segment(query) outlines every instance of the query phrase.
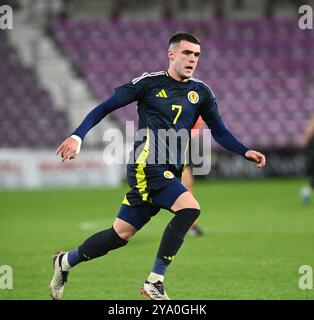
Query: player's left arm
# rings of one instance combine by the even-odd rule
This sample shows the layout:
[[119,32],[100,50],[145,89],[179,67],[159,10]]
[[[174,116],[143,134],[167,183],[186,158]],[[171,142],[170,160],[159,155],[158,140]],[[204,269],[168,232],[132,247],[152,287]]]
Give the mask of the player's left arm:
[[201,115],[203,119],[207,125],[211,130],[212,135],[214,139],[217,143],[221,145],[225,148],[244,157],[249,160],[257,163],[258,168],[264,167],[266,163],[266,157],[261,153],[255,150],[251,150],[240,142],[237,139],[226,127],[222,119],[219,114],[215,97],[211,91],[212,90],[207,90],[207,94],[201,109]]
[[220,119],[212,123],[208,124],[211,131],[213,137],[217,143],[221,145],[225,148],[244,157],[249,160],[257,163],[257,167],[261,168],[265,166],[266,162],[266,156],[261,153],[255,150],[251,150],[238,141],[236,137],[227,129],[222,119]]
[[264,167],[266,164],[266,159],[265,155],[257,151],[253,150],[248,150],[245,154],[245,158],[249,160],[257,163],[256,167],[257,166],[259,168]]

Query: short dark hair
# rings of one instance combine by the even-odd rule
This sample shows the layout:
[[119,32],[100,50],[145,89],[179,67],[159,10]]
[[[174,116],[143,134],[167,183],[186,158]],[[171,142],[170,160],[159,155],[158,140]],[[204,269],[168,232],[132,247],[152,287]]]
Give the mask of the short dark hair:
[[178,33],[173,34],[169,41],[169,47],[171,44],[178,43],[183,40],[200,45],[201,45],[200,40],[195,36],[191,34],[187,33],[180,32]]

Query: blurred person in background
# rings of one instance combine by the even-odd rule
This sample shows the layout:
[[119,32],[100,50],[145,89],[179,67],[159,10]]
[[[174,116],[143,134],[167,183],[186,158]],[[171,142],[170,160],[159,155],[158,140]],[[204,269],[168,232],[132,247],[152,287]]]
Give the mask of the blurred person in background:
[[[193,192],[194,178],[192,172],[192,168],[188,164],[184,170],[182,177],[182,183],[186,188],[189,192],[193,194]],[[205,233],[204,232],[200,226],[199,227],[198,219],[197,219],[190,228],[187,234],[193,237],[196,236],[201,236]]]
[[[190,158],[188,163],[185,168],[183,172],[182,179],[182,183],[187,189],[187,190],[193,194],[194,176],[193,178],[192,167],[193,164],[191,163],[192,159]],[[205,233],[199,225],[198,220],[196,220],[191,227],[188,232],[188,235],[193,237],[197,236],[201,236]],[[191,139],[193,139],[199,136],[200,132],[199,130],[206,127],[206,126],[201,117],[199,117],[193,128],[197,130],[192,130],[191,135]],[[192,153],[191,148],[191,144],[190,146],[190,150]]]
[[306,153],[306,167],[307,174],[309,177],[309,184],[304,186],[301,190],[300,193],[301,199],[304,204],[308,204],[310,202],[312,191],[314,187],[314,115],[313,115],[309,122],[307,127],[302,137],[300,144],[301,148],[305,149]]

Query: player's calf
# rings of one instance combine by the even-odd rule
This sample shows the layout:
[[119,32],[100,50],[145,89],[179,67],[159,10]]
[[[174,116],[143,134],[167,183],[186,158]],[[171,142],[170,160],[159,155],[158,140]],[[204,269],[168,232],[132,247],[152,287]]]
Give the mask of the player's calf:
[[160,282],[163,286],[164,275],[168,267],[173,260],[183,243],[186,234],[194,222],[200,215],[200,210],[193,208],[186,208],[176,212],[173,218],[167,226],[163,234],[158,251],[152,271],[144,285],[141,294],[155,300],[166,300],[170,298],[162,294],[158,294],[158,290],[155,288]]
[[[111,228],[102,231],[95,234],[86,240],[77,248],[68,252],[57,252],[53,257],[53,264],[54,274],[49,286],[50,294],[54,300],[60,300],[64,290],[64,285],[67,280],[67,278],[70,268],[81,262],[93,259],[105,255],[110,251],[124,246],[128,243],[128,239],[135,233],[125,234],[127,236],[127,240],[123,239],[115,230],[112,226]],[[118,230],[127,231],[122,228]]]
[[[112,226],[111,228],[97,233],[92,236],[86,240],[85,240],[83,244],[78,247],[78,254],[81,261],[85,261],[89,260],[105,255],[110,251],[121,247],[126,245],[128,242],[120,237]],[[69,259],[69,263],[71,266],[71,262]]]
[[87,239],[78,247],[72,250],[65,254],[62,261],[64,269],[68,270],[81,262],[82,262],[94,259],[98,257],[106,255],[109,251],[117,249],[126,245],[128,241],[121,238],[117,233],[113,227],[104,230],[93,235]]
[[157,255],[157,259],[158,258],[163,261],[164,264],[169,265],[179,250],[184,240],[185,235],[193,224],[195,220],[199,217],[200,213],[200,209],[191,208],[187,208],[177,211],[172,219],[167,226],[164,232]]

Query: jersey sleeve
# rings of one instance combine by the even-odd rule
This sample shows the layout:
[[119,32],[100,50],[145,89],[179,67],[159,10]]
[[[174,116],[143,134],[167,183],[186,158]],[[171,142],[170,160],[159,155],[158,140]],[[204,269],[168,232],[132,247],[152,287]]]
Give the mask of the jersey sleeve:
[[219,120],[221,119],[221,117],[218,111],[218,109],[216,99],[214,95],[211,90],[207,87],[205,88],[204,89],[205,97],[201,106],[200,113],[201,116],[209,128],[215,123]]
[[144,73],[141,77],[133,79],[132,81],[128,83],[116,88],[114,94],[106,100],[89,112],[80,125],[71,135],[78,136],[82,141],[89,130],[99,123],[105,116],[113,111],[125,106],[135,101],[140,100],[144,92],[145,88]]
[[123,85],[116,88],[115,89],[115,93],[117,93],[121,104],[126,105],[135,101],[137,101],[141,100],[144,95],[147,81],[145,76],[149,73],[144,73],[143,75],[139,77],[134,79],[128,83]]
[[241,155],[245,158],[245,154],[249,149],[238,141],[234,135],[226,128],[222,119],[219,114],[217,105],[215,97],[211,90],[206,86],[206,92],[204,101],[202,105],[201,114],[203,119],[211,130],[212,135],[216,142],[225,148],[233,152]]

